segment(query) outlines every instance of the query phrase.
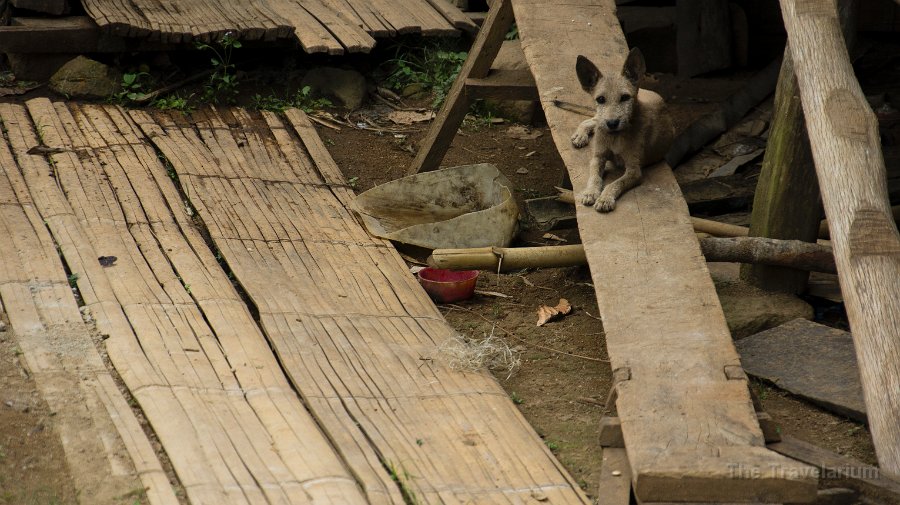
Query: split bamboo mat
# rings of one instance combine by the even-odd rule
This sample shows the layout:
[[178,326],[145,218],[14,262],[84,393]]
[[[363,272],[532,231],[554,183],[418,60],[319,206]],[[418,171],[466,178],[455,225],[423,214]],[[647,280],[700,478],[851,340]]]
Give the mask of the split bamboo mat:
[[243,40],[275,40],[295,37],[306,52],[337,54],[348,52],[369,52],[375,44],[375,37],[392,37],[399,34],[418,33],[427,36],[457,35],[460,30],[475,32],[478,26],[447,0],[405,0],[401,3],[390,0],[163,0],[81,0],[85,10],[101,27],[123,36],[140,37],[171,43],[215,40],[230,31]]
[[[0,104],[7,140],[0,153],[6,179],[0,179],[0,226],[13,227],[15,240],[0,244],[2,258],[19,258],[0,272],[0,295],[6,310],[31,304],[44,312],[66,304],[65,322],[82,323],[55,247],[71,272],[115,371],[138,403],[191,504],[313,503],[317,504],[490,503],[585,503],[589,502],[488,373],[453,371],[438,350],[454,334],[389,243],[368,236],[345,206],[354,196],[303,112],[292,110],[283,117],[234,109],[207,109],[188,116],[35,99],[23,105]],[[132,461],[152,503],[174,503],[172,490],[136,422],[118,422],[132,413],[121,397],[109,394],[119,408],[106,407],[125,446],[123,465]],[[89,400],[86,408],[97,418],[99,401]],[[99,377],[106,371],[102,363],[93,364]],[[33,287],[45,282],[48,294]],[[44,154],[27,154],[42,145]],[[97,352],[89,340],[83,348]]]

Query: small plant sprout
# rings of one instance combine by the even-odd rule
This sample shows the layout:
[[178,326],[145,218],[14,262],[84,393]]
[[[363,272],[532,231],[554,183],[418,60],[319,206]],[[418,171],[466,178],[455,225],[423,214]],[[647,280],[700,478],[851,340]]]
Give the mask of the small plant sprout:
[[215,45],[199,42],[195,44],[196,49],[212,52],[211,61],[213,72],[206,84],[201,99],[205,102],[218,103],[222,100],[226,103],[233,103],[238,93],[238,81],[236,77],[235,66],[232,62],[233,49],[240,49],[242,45],[232,32],[227,32]]

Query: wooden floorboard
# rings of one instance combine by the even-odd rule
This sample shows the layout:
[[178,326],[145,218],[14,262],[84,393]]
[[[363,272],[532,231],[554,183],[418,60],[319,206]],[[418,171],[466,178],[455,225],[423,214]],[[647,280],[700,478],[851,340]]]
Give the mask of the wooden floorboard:
[[[767,450],[755,417],[745,379],[682,196],[669,166],[662,164],[644,170],[643,185],[623,195],[612,213],[602,214],[579,204],[576,216],[595,285],[613,369],[626,379],[618,384],[618,409],[637,499],[644,502],[698,501],[730,502],[735,501],[795,502],[815,499],[816,481],[814,470]],[[539,89],[547,120],[557,147],[578,192],[584,187],[590,149],[574,150],[569,138],[583,118],[553,106],[553,99],[588,105],[591,98],[581,90],[575,72],[576,55],[583,54],[597,62],[603,72],[619,72],[628,48],[615,14],[614,0],[576,0],[547,11],[545,3],[537,0],[511,0],[525,56]]]
[[294,109],[283,119],[271,113],[251,114],[238,109],[206,109],[189,117],[132,110],[131,117],[174,167],[185,194],[189,195],[214,243],[259,312],[261,325],[290,379],[310,411],[359,482],[370,503],[520,503],[543,499],[551,503],[589,503],[585,497],[488,372],[454,372],[441,358],[438,347],[454,334],[390,244],[369,236],[345,206],[353,194],[303,113]]
[[477,31],[477,26],[457,8],[444,0],[412,0],[403,6],[391,1],[360,2],[356,0],[250,0],[243,2],[224,0],[183,0],[176,2],[168,0],[83,0],[85,12],[102,28],[123,35],[176,44],[196,40],[205,41],[216,40],[229,31],[242,40],[274,40],[292,37],[297,39],[306,52],[337,54],[348,52],[369,52],[375,45],[375,37],[393,36],[399,33],[420,33],[426,36],[444,36]]
[[90,326],[84,322],[54,242],[37,209],[22,174],[37,170],[40,177],[55,185],[51,170],[42,157],[26,154],[28,147],[36,144],[35,132],[22,107],[2,104],[0,114],[8,140],[0,142],[0,237],[0,300],[9,318],[16,342],[22,350],[26,365],[54,416],[48,422],[60,437],[80,504],[113,504],[144,488],[150,504],[175,505],[178,501],[151,443],[102,360],[91,335]]
[[[164,448],[192,504],[258,503],[337,504],[367,503],[355,478],[289,384],[254,318],[193,223],[189,210],[155,152],[125,112],[113,106],[78,105],[35,99],[27,103],[27,112],[21,106],[4,106],[1,117],[14,116],[22,130],[35,132],[13,149],[20,157],[38,142],[37,131],[45,145],[66,150],[51,157],[52,163],[21,168],[38,210],[57,240],[68,265],[78,276],[78,287],[101,333],[112,363],[140,405]],[[116,264],[103,268],[96,259],[101,256],[116,256]]]

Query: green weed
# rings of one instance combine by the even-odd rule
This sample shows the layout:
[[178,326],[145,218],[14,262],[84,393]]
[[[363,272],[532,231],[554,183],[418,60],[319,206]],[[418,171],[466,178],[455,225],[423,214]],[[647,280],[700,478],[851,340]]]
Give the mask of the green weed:
[[214,70],[204,87],[201,101],[206,102],[218,103],[221,101],[227,103],[233,103],[238,93],[239,82],[236,76],[235,66],[232,62],[233,51],[242,47],[241,42],[229,31],[214,45],[198,42],[194,46],[199,50],[212,52],[210,60]]
[[460,71],[468,53],[464,51],[456,51],[447,41],[439,41],[426,44],[420,47],[397,46],[395,57],[385,62],[387,69],[387,74],[384,80],[385,86],[396,91],[401,91],[408,86],[415,84],[421,86],[423,91],[431,91],[434,98],[432,106],[436,108],[442,104],[453,83]]
[[253,107],[259,110],[264,110],[281,113],[290,108],[299,108],[308,113],[333,105],[331,101],[325,98],[316,98],[312,96],[311,87],[305,86],[295,93],[292,97],[286,98],[281,98],[274,95],[264,96],[259,94],[253,95]]
[[121,89],[115,96],[115,100],[119,103],[123,103],[132,102],[140,99],[145,96],[145,92],[149,89],[151,77],[149,73],[145,72],[130,72],[123,74],[121,85]]
[[154,107],[160,110],[176,110],[185,113],[191,112],[194,108],[190,101],[190,97],[183,97],[177,94],[158,99],[153,102]]

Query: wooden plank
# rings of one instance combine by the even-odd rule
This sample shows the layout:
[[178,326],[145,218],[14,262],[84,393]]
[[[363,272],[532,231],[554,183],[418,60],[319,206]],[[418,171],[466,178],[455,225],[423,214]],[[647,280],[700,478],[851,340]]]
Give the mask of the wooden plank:
[[431,6],[447,20],[454,28],[473,34],[478,31],[478,26],[465,14],[458,8],[450,3],[446,0],[428,0]]
[[878,468],[868,465],[849,457],[840,455],[807,442],[785,435],[780,443],[768,444],[769,448],[793,459],[807,463],[817,468],[821,473],[823,481],[832,484],[838,484],[855,489],[867,496],[892,505],[900,504],[900,481],[893,479]]
[[537,89],[530,71],[526,70],[492,70],[485,78],[470,78],[465,80],[465,93],[470,100],[481,99],[514,100],[538,100]]
[[375,41],[366,31],[352,23],[348,17],[341,10],[335,11],[319,0],[306,0],[300,5],[306,10],[328,31],[340,42],[347,52],[354,53],[358,52],[367,53],[374,47]]
[[56,16],[67,14],[70,10],[70,6],[68,0],[11,0],[10,2],[13,7]]
[[[740,365],[684,202],[670,169],[662,163],[645,170],[642,184],[624,195],[614,212],[603,214],[581,205],[576,213],[597,293],[613,369],[629,378],[616,385],[618,409],[637,499],[648,502],[687,501],[807,501],[815,498],[816,480],[807,467],[765,450],[745,381],[728,379],[725,370]],[[574,69],[577,54],[587,55],[607,72],[620,71],[627,47],[616,17],[614,1],[583,0],[560,5],[548,17],[545,4],[537,0],[512,0],[524,52],[538,86],[552,135],[576,190],[584,186],[589,150],[574,150],[569,138],[583,117],[553,106],[554,99],[581,104],[588,100],[577,80]]]
[[[189,122],[176,115],[130,112],[143,131],[174,165],[186,194],[190,195],[215,244],[258,310],[262,327],[300,395],[360,483],[363,493],[371,503],[438,503],[518,503],[541,497],[553,503],[589,503],[488,372],[456,372],[441,358],[437,348],[454,334],[389,243],[369,236],[344,205],[353,194],[302,111],[288,111],[289,124],[273,114],[253,115],[239,109],[212,109],[195,112]],[[432,358],[424,367],[422,358]]]
[[284,18],[295,27],[295,35],[303,48],[308,54],[325,53],[336,55],[343,54],[344,49],[340,42],[305,9],[294,0],[268,0],[269,6],[279,15]]
[[608,505],[629,505],[631,501],[631,471],[626,450],[622,448],[604,446],[601,451],[602,458],[597,496],[601,498],[600,504]]
[[[38,98],[27,103],[36,124],[41,124],[45,143],[68,150],[53,156],[59,183],[37,171],[25,175],[29,185],[43,196],[38,205],[53,232],[63,238],[59,244],[69,266],[79,273],[83,296],[106,340],[110,357],[147,415],[192,503],[306,503],[322,500],[338,503],[366,503],[354,479],[289,385],[258,326],[188,215],[183,201],[153,149],[123,110],[107,106],[68,106]],[[95,259],[100,255],[118,257],[114,266],[103,268]]]
[[509,0],[499,0],[492,7],[470,50],[469,54],[447,96],[442,107],[426,137],[421,143],[418,151],[409,169],[409,173],[415,173],[434,170],[438,168],[458,129],[468,111],[470,103],[465,93],[466,79],[486,77],[494,60],[499,52],[508,29],[514,23],[512,8]]
[[[20,163],[30,164],[36,157],[25,155],[18,149],[31,133],[22,107],[5,104],[0,107],[0,120],[9,131],[8,141],[0,142],[0,231],[7,240],[0,242],[0,256],[3,260],[0,270],[0,297],[27,365],[54,416],[50,424],[59,434],[80,503],[113,504],[142,486],[151,504],[177,505],[178,501],[151,443],[100,357],[74,298],[54,242],[38,212],[20,173]],[[46,179],[49,168],[44,163],[42,177]],[[13,158],[13,150],[17,154],[19,162]]]
[[789,39],[815,163],[857,354],[872,436],[881,470],[900,478],[900,396],[896,392],[900,379],[900,285],[900,236],[891,215],[877,121],[854,75],[844,42],[835,3],[824,0],[783,0],[781,4]]

